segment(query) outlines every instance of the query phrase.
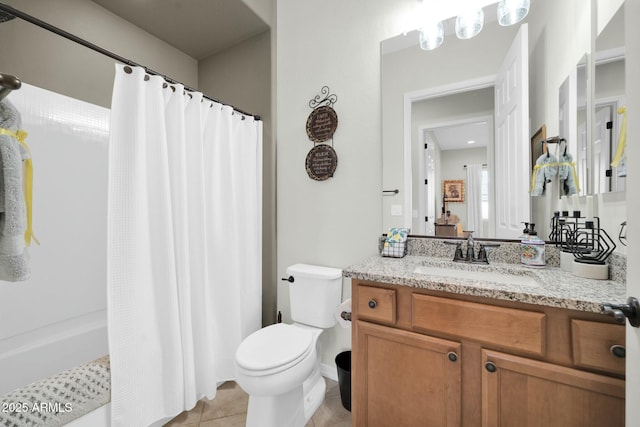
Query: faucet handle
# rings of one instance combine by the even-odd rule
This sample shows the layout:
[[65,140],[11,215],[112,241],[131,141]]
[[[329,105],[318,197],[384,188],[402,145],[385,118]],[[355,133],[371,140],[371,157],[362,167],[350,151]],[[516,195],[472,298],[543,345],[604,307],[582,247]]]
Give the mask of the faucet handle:
[[454,261],[463,260],[464,260],[464,256],[462,250],[462,244],[461,242],[451,241],[446,241],[446,240],[442,243],[449,245],[454,245],[456,246],[454,254]]
[[487,248],[490,247],[498,247],[501,245],[497,244],[481,243],[480,246],[476,261],[481,263],[485,263],[488,264],[487,252]]
[[487,252],[485,246],[481,244],[479,249],[476,261],[479,262],[484,263],[488,263],[487,254]]

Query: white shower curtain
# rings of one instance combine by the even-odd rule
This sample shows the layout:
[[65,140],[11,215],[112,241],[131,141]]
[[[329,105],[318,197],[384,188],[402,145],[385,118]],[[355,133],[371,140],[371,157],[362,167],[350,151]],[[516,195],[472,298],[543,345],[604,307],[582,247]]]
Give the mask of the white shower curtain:
[[472,230],[475,237],[485,237],[482,215],[482,177],[483,165],[479,164],[471,164],[467,166],[467,222],[466,227],[468,230]]
[[232,108],[206,100],[200,93],[186,94],[181,85],[166,86],[160,76],[150,76],[146,81],[144,69],[134,67],[129,74],[122,65],[117,65],[112,102],[109,154],[108,227],[108,323],[112,392],[112,426],[148,426],[193,407],[199,398],[215,396],[217,383],[234,378],[234,352],[244,337],[261,326],[261,291],[262,121],[233,112]]

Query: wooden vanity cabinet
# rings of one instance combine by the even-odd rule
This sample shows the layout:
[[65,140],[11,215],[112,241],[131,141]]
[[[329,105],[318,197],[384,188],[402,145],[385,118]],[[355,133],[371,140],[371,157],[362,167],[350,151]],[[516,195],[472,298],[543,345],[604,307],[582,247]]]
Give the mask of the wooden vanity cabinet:
[[624,426],[624,359],[615,356],[610,350],[624,345],[624,327],[599,314],[447,293],[352,279],[353,332],[352,361],[352,414],[354,426],[461,426],[607,426]]
[[548,363],[498,352],[482,350],[483,367],[482,378],[482,426],[489,426],[600,426],[625,426],[625,389],[623,380]]
[[359,370],[354,392],[358,402],[359,421],[354,425],[374,427],[405,426],[433,426],[451,427],[460,425],[461,385],[461,366],[457,359],[460,351],[459,343],[366,322],[359,321],[357,329],[359,347],[352,364],[364,369]]

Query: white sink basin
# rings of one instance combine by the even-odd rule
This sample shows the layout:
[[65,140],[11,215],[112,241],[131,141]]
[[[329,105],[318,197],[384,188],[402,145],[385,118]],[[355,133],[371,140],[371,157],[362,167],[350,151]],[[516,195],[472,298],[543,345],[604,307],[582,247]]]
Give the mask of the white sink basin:
[[540,285],[535,278],[525,274],[521,275],[492,271],[478,271],[454,269],[440,267],[422,266],[415,267],[414,273],[435,276],[452,278],[477,280],[504,284],[532,286]]

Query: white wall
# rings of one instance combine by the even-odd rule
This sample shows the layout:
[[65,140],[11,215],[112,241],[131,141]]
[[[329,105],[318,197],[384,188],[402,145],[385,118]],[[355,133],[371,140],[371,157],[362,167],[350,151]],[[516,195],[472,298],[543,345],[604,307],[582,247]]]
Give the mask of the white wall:
[[[2,61],[2,72],[16,75],[24,82],[105,107],[110,107],[114,76],[114,61],[110,58],[19,19],[0,24],[0,57]],[[197,87],[197,61],[175,48],[88,0],[55,0],[55,8],[50,1],[32,0],[7,0],[3,2],[33,16],[120,55],[193,87]]]
[[[277,4],[277,140],[277,200],[278,276],[284,278],[287,265],[301,262],[342,268],[376,253],[378,236],[381,229],[382,161],[380,127],[380,41],[401,32],[409,11],[414,5],[414,0],[383,0],[361,1],[325,0],[319,1],[279,0]],[[308,177],[305,168],[305,157],[314,144],[306,136],[305,123],[311,111],[307,103],[326,85],[339,97],[334,107],[339,119],[333,143],[338,156],[338,166],[334,178],[318,183]],[[351,347],[350,331],[337,327],[325,332],[321,338],[323,363],[333,366],[335,356],[340,350]],[[282,310],[284,319],[289,320],[288,285],[280,281],[278,292],[278,308]],[[350,296],[350,281],[345,281],[344,296]]]

